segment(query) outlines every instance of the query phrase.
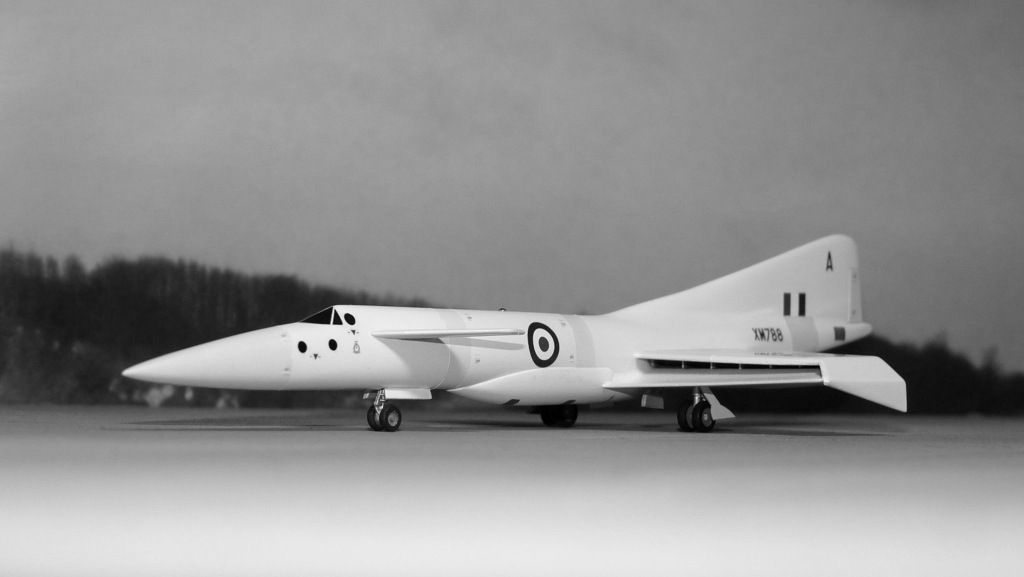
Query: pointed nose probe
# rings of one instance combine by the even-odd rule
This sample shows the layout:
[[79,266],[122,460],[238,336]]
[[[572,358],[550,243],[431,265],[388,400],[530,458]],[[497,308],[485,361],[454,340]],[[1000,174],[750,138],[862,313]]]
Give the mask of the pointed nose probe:
[[290,341],[286,325],[253,331],[213,341],[164,355],[135,365],[124,370],[121,375],[129,378],[148,382],[188,386],[223,388],[280,389],[287,385],[291,362]]

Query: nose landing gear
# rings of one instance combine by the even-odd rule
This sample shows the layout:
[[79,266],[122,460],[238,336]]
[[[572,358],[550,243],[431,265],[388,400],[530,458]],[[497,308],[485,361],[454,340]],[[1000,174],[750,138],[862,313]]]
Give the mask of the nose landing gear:
[[395,432],[400,428],[402,420],[401,412],[396,405],[387,402],[384,390],[379,390],[376,395],[374,402],[368,409],[367,414],[367,423],[372,430],[377,431]]

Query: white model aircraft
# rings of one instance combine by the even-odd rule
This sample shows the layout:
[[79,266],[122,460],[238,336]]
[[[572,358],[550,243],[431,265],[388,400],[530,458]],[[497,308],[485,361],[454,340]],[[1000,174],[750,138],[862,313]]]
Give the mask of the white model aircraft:
[[168,354],[128,368],[123,376],[145,381],[203,387],[276,390],[363,389],[374,398],[366,417],[373,430],[397,431],[403,419],[394,401],[430,399],[435,389],[488,403],[534,408],[547,426],[570,427],[576,422],[579,406],[639,397],[644,408],[676,408],[680,430],[709,432],[717,421],[735,416],[717,401],[713,390],[726,387],[762,387],[827,386],[906,413],[906,382],[878,357],[826,355],[822,351],[869,335],[872,327],[862,321],[857,248],[850,238],[834,234],[735,273],[682,292],[596,316],[514,312],[340,305],[329,307],[301,321],[240,334]]

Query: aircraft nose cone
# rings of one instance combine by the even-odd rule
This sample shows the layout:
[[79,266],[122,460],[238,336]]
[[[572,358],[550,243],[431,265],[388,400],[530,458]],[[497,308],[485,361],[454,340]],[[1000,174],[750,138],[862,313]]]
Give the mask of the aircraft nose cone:
[[281,326],[245,333],[195,346],[152,359],[125,369],[121,375],[137,380],[187,386],[200,386],[222,388],[281,388],[286,384],[290,369],[290,349],[287,327]]

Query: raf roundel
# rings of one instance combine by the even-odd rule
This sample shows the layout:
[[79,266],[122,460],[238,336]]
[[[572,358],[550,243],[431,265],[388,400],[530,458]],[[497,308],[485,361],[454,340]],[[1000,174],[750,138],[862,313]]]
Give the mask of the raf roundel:
[[557,337],[553,331],[547,326],[542,323],[534,322],[528,328],[527,338],[530,354],[534,363],[539,367],[547,367],[554,363],[557,358],[559,351],[559,342]]

